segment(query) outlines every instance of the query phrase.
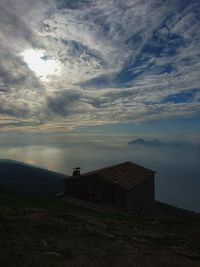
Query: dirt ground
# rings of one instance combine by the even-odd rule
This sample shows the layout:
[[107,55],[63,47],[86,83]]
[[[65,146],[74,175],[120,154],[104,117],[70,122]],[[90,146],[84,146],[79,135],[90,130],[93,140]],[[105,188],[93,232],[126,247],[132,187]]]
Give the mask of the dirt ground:
[[69,267],[113,267],[129,267],[133,266],[144,267],[200,267],[200,224],[199,215],[184,211],[179,210],[166,205],[158,204],[158,212],[149,216],[137,216],[128,214],[99,212],[95,210],[56,201],[35,203],[34,200],[28,201],[24,199],[20,202],[17,198],[11,202],[0,199],[0,266],[3,267],[25,266],[60,267],[64,266]]

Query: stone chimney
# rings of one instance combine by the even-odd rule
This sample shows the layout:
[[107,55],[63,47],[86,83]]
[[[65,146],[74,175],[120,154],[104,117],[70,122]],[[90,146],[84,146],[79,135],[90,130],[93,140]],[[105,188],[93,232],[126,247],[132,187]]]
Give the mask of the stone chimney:
[[75,167],[77,168],[73,168],[73,171],[72,176],[75,177],[82,175],[80,173],[80,167]]

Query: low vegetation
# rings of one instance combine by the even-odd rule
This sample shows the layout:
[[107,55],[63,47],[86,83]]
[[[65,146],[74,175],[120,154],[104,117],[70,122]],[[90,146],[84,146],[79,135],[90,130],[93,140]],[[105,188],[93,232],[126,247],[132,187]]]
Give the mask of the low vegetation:
[[25,266],[41,266],[45,267],[56,266],[95,267],[130,266],[153,267],[157,266],[168,267],[179,267],[200,266],[200,224],[199,215],[181,210],[162,204],[157,204],[157,211],[150,215],[140,217],[135,215],[118,213],[108,213],[81,207],[77,205],[73,205],[66,201],[62,201],[54,199],[49,200],[40,198],[32,198],[19,195],[5,189],[1,187],[0,194],[0,266],[4,267]]

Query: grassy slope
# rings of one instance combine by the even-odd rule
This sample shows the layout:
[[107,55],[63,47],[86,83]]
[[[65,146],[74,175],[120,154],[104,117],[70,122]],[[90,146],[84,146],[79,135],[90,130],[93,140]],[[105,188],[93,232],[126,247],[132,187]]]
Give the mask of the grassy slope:
[[4,185],[14,190],[30,196],[36,196],[51,197],[64,190],[64,184],[63,179],[67,177],[65,175],[35,166],[29,165],[21,162],[10,160],[4,160],[0,159],[0,185]]
[[188,213],[181,216],[174,210],[171,215],[167,210],[171,207],[159,207],[159,210],[166,216],[156,215],[150,217],[142,218],[119,214],[107,214],[100,212],[85,209],[55,200],[48,200],[23,197],[4,190],[0,190],[0,267],[25,266],[60,266],[81,266],[85,267],[140,266],[148,267],[152,266],[173,267],[200,266],[200,225],[199,216],[193,216]]

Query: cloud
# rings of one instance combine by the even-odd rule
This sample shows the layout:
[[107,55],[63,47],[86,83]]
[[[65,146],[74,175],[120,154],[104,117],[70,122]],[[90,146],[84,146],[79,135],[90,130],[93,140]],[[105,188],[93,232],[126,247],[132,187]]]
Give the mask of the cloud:
[[48,112],[53,113],[59,115],[63,117],[68,116],[73,113],[76,113],[79,108],[81,94],[75,91],[68,90],[67,92],[58,92],[57,91],[56,96],[48,96],[47,101]]
[[[154,0],[148,1],[130,0],[124,1],[108,0],[78,0],[74,1],[62,0],[49,1],[43,0],[2,0],[0,6],[0,117],[9,116],[8,127],[12,128],[12,121],[18,120],[24,122],[14,125],[23,130],[29,126],[39,130],[50,129],[70,129],[82,125],[89,125],[127,122],[161,120],[177,117],[185,117],[198,116],[200,112],[199,103],[200,50],[199,46],[200,36],[200,24],[199,20],[200,8],[198,1],[176,1]],[[28,66],[24,61],[22,54],[27,49],[41,49],[45,51],[48,58],[59,62],[61,68],[59,75],[50,75],[46,81],[41,80]]]

